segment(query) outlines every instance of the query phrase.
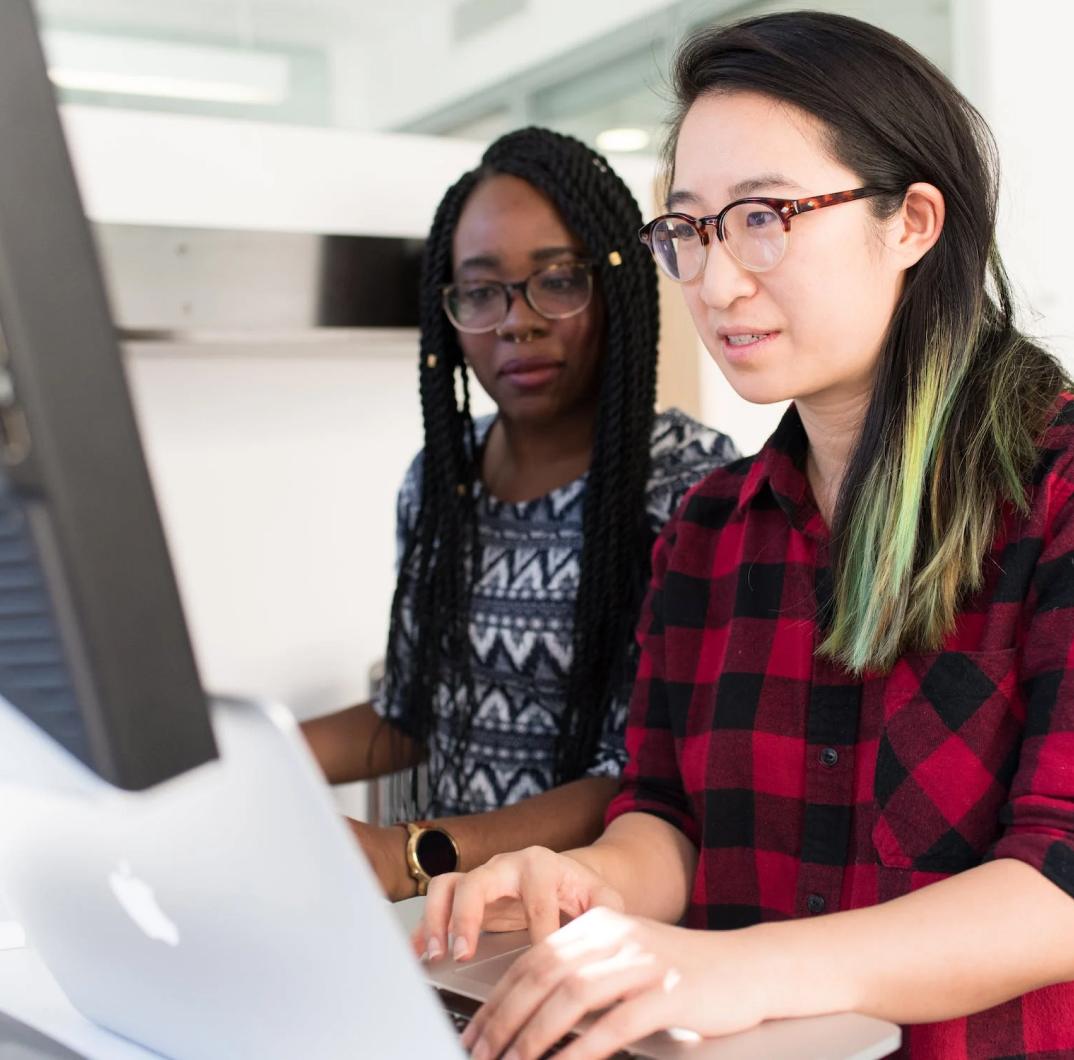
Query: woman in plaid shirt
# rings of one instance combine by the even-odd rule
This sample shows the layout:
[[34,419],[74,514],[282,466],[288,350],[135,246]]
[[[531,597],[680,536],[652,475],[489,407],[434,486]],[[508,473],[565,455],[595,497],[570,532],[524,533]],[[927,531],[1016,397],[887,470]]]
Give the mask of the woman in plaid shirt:
[[1074,401],[1059,363],[1015,330],[1006,280],[994,245],[995,175],[991,141],[981,118],[936,69],[901,41],[863,22],[804,12],[756,19],[689,39],[678,56],[668,211],[640,233],[664,271],[680,283],[702,340],[737,392],[754,402],[795,401],[761,453],[713,472],[688,495],[656,545],[627,741],[630,760],[598,843],[560,856],[539,849],[499,857],[469,875],[438,879],[416,939],[471,953],[478,928],[528,927],[541,944],[513,966],[464,1037],[475,1058],[537,1056],[587,1012],[613,1006],[562,1055],[599,1057],[657,1028],[682,1027],[713,1036],[775,1018],[854,1010],[904,1024],[904,1055],[919,1057],[1074,1057]]

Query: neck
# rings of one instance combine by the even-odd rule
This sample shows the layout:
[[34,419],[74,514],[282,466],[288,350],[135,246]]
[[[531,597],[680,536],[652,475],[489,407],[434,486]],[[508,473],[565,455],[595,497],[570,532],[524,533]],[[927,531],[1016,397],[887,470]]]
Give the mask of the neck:
[[502,500],[518,502],[542,496],[576,479],[589,468],[595,431],[596,411],[595,406],[588,406],[556,418],[555,423],[510,419],[500,415],[489,432],[482,465],[482,477],[487,489]]
[[822,396],[797,401],[796,406],[808,438],[807,474],[817,505],[826,523],[831,526],[839,493],[855,446],[860,435],[871,394],[870,390],[866,389],[836,396]]

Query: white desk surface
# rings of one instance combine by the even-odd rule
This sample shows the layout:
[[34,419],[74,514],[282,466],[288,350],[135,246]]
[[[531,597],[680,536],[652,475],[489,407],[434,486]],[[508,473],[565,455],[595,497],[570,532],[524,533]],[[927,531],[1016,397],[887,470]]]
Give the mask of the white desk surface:
[[[159,1060],[159,1055],[107,1031],[86,1019],[72,1006],[32,948],[32,938],[25,947],[0,950],[0,1010],[93,1060]],[[398,904],[395,909],[401,920],[408,927],[415,924],[420,915],[422,898]],[[844,1017],[826,1017],[830,1021],[838,1021]],[[748,1049],[743,1055],[752,1055],[752,1051]],[[744,1039],[754,1032],[745,1032]],[[848,1021],[859,1017],[847,1016]]]

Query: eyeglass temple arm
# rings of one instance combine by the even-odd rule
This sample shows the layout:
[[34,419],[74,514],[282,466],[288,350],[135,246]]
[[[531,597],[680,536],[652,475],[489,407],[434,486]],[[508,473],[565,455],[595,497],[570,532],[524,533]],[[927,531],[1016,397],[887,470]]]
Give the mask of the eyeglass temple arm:
[[801,198],[790,201],[794,208],[791,216],[819,209],[885,193],[885,189],[870,187],[864,187],[845,191]]

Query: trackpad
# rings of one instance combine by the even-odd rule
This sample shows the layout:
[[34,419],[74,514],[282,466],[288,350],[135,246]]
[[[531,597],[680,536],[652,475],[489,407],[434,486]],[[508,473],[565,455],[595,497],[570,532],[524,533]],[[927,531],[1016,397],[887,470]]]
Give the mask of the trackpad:
[[509,968],[528,947],[514,950],[472,965],[458,964],[454,973],[463,978],[488,985],[495,985]]

